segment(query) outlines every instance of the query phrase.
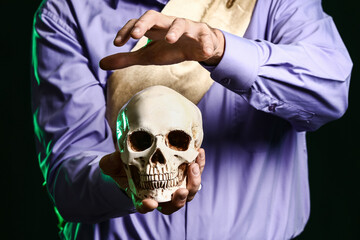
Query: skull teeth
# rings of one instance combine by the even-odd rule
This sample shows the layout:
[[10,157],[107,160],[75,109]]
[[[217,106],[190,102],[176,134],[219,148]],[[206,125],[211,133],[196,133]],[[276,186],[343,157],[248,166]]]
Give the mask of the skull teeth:
[[[144,189],[152,189],[163,188],[167,188],[174,187],[178,185],[179,181],[178,177],[172,178],[174,179],[162,180],[157,180],[143,181],[144,178],[142,178],[147,176],[142,175],[144,176],[141,176],[140,187]],[[158,175],[153,175],[156,176],[160,176]],[[154,177],[152,176],[150,175],[150,177]],[[162,175],[165,176],[165,174]],[[155,176],[154,179],[156,178]]]
[[183,182],[184,178],[184,173],[186,170],[186,164],[182,164],[178,169],[178,171],[170,172],[168,171],[169,167],[166,165],[159,165],[153,166],[149,164],[145,167],[145,172],[139,174],[139,181],[136,183],[139,188],[151,190],[162,188],[165,189],[173,187],[177,187],[179,184]]
[[178,176],[176,176],[177,174],[175,173],[164,173],[160,174],[144,175],[140,175],[140,180],[144,182],[149,181],[164,181],[174,179]]
[[147,175],[161,174],[165,174],[165,173],[169,172],[168,167],[167,165],[163,166],[158,166],[154,167],[150,165],[147,165],[145,171]]

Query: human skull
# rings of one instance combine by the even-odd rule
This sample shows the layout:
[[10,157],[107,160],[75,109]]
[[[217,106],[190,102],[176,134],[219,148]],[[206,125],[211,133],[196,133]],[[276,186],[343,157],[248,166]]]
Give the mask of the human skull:
[[202,120],[200,111],[197,106],[177,92],[169,88],[162,86],[152,86],[136,94],[123,106],[118,115],[117,122],[117,142],[128,179],[130,191],[140,199],[151,198],[159,202],[163,202],[170,201],[173,193],[179,188],[186,188],[186,174],[188,165],[196,159],[200,147],[203,139]]

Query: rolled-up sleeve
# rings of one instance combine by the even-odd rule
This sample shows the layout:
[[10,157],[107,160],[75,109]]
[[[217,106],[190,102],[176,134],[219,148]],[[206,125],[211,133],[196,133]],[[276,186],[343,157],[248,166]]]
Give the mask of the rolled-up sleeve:
[[48,191],[61,215],[66,221],[83,222],[98,222],[110,218],[129,214],[135,211],[131,200],[120,190],[114,181],[100,171],[98,163],[102,156],[115,151],[111,130],[105,118],[105,103],[104,87],[94,75],[90,68],[86,53],[81,44],[81,37],[73,29],[76,22],[65,20],[45,8],[41,8],[35,15],[33,32],[32,65],[32,105],[39,163],[45,179]]
[[219,64],[210,71],[213,79],[225,87],[239,94],[255,108],[268,113],[276,115],[289,121],[297,131],[310,131],[318,129],[322,125],[343,115],[347,108],[349,83],[352,66],[352,62],[332,19],[323,12],[320,0],[292,1],[279,1],[270,11],[267,29],[267,36],[263,39],[245,39],[223,31],[226,43],[224,56]]

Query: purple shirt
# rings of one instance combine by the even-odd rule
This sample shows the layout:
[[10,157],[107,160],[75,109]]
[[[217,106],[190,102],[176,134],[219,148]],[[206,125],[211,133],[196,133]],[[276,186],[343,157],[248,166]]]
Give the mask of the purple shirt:
[[166,1],[145,0],[141,1],[115,0],[48,0],[39,8],[34,21],[32,89],[34,123],[37,140],[39,163],[45,178],[47,187],[56,207],[67,222],[61,233],[62,238],[75,239],[159,239],[290,239],[302,231],[308,219],[310,208],[305,132],[315,130],[327,122],[339,118],[346,110],[350,75],[352,62],[331,18],[324,13],[319,0],[258,0],[254,10],[251,22],[243,38],[224,32],[226,41],[225,54],[219,65],[211,69],[211,76],[216,81],[198,105],[203,115],[206,164],[202,177],[202,188],[191,202],[177,212],[169,216],[154,211],[144,215],[137,213],[131,201],[110,178],[101,173],[98,163],[102,156],[115,150],[109,126],[105,118],[106,98],[106,82],[111,72],[101,70],[98,63],[102,57],[121,51],[129,51],[136,43],[132,39],[124,47],[118,48],[111,44],[117,32],[130,18],[137,18],[150,8],[161,11]]

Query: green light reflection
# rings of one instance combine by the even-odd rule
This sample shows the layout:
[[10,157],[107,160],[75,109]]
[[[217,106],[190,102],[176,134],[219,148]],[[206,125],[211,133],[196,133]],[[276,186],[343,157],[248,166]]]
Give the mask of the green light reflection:
[[81,223],[69,222],[67,222],[64,226],[62,230],[61,229],[62,235],[62,239],[78,239],[78,235],[79,229],[81,225]]
[[50,156],[52,151],[51,140],[47,143],[46,143],[45,139],[45,135],[44,131],[40,128],[38,121],[39,108],[37,108],[33,115],[33,118],[34,132],[38,140],[45,152],[40,151],[38,155],[38,157],[39,165],[45,180],[44,185],[46,184],[46,179],[48,172],[49,167],[49,163],[48,159]]
[[38,85],[40,85],[40,79],[38,73],[38,65],[37,50],[37,40],[40,39],[40,36],[36,30],[35,26],[36,24],[36,13],[34,19],[33,23],[33,27],[32,42],[32,64],[34,72],[34,76],[36,80]]
[[58,219],[58,224],[57,226],[60,230],[61,231],[63,230],[66,222],[64,220],[60,214],[57,208],[55,206],[54,209],[56,215]]
[[116,133],[118,145],[120,152],[123,152],[124,150],[125,132],[127,132],[129,127],[128,119],[126,115],[126,108],[121,110],[117,118]]
[[131,198],[134,205],[136,209],[140,209],[142,206],[143,205],[142,200],[136,199],[136,198],[135,194],[131,192]]
[[[49,168],[49,162],[48,160],[52,152],[52,145],[51,147],[52,140],[46,143],[44,131],[40,127],[38,121],[39,108],[37,108],[33,114],[33,118],[34,132],[37,139],[42,147],[46,151],[40,151],[38,155],[38,159],[40,168],[42,172],[44,179],[43,187],[46,185],[46,180]],[[36,29],[36,20],[38,13],[40,12],[36,11],[33,22],[32,41],[32,61],[33,73],[36,81],[39,86],[40,84],[40,79],[38,71],[37,41],[41,38]],[[66,231],[64,228],[66,223],[60,214],[57,208],[54,206],[54,210],[59,222],[57,227],[62,231]],[[75,235],[75,239],[78,233],[78,229],[80,224],[77,224]],[[43,0],[39,8],[40,10],[42,5],[47,1]],[[50,195],[51,199],[53,197]]]
[[44,139],[44,133],[41,129],[38,123],[37,119],[39,111],[39,108],[37,108],[34,113],[33,116],[33,120],[34,130],[35,134],[38,139],[40,143],[45,142],[43,141]]

